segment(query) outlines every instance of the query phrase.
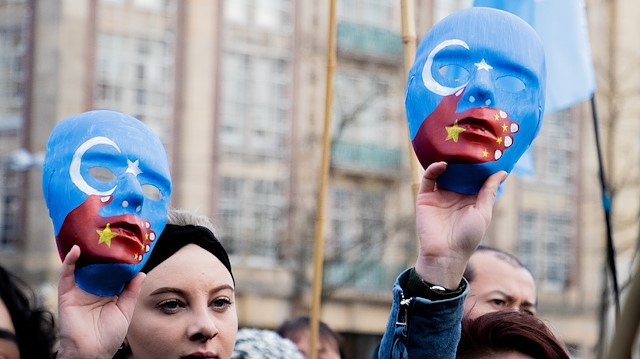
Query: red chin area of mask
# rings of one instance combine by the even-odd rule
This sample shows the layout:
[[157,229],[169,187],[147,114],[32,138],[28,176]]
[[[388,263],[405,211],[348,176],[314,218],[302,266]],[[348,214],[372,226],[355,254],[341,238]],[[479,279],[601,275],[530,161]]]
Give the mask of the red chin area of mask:
[[99,209],[112,203],[113,196],[90,195],[84,202],[69,213],[66,217],[56,238],[60,257],[64,258],[74,244],[81,248],[81,256],[77,264],[78,268],[91,264],[110,263],[139,264],[149,251],[151,243],[155,240],[156,233],[151,228],[150,222],[134,214],[126,214],[108,217],[103,217],[98,214]]
[[482,107],[471,108],[459,113],[455,112],[465,90],[461,90],[456,93],[444,97],[440,103],[432,113],[428,115],[419,128],[412,142],[416,154],[424,169],[433,162],[442,161],[452,164],[463,164],[484,163],[499,160],[507,149],[513,145],[514,138],[513,134],[519,131],[519,126],[517,122],[509,120],[509,115],[504,111],[496,108]]

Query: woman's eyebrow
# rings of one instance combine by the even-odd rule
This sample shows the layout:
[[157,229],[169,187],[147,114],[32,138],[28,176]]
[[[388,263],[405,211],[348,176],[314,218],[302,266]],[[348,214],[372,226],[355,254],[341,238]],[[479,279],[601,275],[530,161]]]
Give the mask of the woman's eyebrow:
[[232,292],[236,292],[235,291],[234,287],[228,284],[223,284],[221,285],[220,285],[211,289],[210,292],[211,293],[216,293],[225,290],[231,290]]
[[[149,296],[151,296],[168,293],[174,293],[180,295],[184,295],[184,291],[180,289],[172,287],[161,287],[149,293]],[[218,292],[224,290],[228,290],[235,291],[233,286],[232,286],[228,284],[224,284],[217,286],[210,289],[209,292],[212,293]]]
[[150,296],[168,293],[183,294],[183,291],[177,288],[169,287],[161,287],[151,292],[149,295]]

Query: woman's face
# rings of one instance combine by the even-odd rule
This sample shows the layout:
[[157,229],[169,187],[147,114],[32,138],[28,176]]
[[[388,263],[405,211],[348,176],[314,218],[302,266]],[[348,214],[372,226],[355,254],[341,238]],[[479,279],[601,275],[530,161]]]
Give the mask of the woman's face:
[[228,359],[232,354],[238,327],[233,281],[231,275],[217,257],[197,245],[188,244],[149,272],[143,285],[140,294],[126,338],[126,342],[130,348],[134,358],[205,358]]
[[15,329],[9,312],[4,302],[0,299],[0,358],[7,359],[20,359],[20,353],[15,337]]

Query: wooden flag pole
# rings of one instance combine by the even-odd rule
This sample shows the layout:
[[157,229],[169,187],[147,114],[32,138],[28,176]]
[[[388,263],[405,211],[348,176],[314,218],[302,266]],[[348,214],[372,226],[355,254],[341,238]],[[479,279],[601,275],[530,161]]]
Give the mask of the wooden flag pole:
[[321,165],[316,213],[315,239],[313,257],[314,272],[313,272],[312,295],[310,322],[310,335],[309,358],[313,359],[317,359],[317,352],[319,337],[319,328],[322,286],[323,258],[324,245],[323,236],[325,201],[329,172],[329,166],[331,143],[331,133],[330,135],[333,92],[333,75],[336,65],[336,21],[335,17],[336,9],[336,0],[330,0],[329,24],[327,54],[327,65],[325,99],[325,107]]
[[[405,82],[408,78],[410,69],[414,61],[416,53],[416,35],[414,15],[414,0],[401,0],[402,28],[402,39],[403,47]],[[422,174],[422,168],[414,152],[410,136],[408,133],[408,148],[410,163],[410,168],[412,180],[412,188],[414,199],[416,198],[420,186]]]

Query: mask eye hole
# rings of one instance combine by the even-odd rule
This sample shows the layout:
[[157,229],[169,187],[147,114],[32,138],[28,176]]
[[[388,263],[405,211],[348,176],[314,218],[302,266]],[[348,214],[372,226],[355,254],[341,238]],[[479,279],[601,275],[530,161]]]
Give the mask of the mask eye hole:
[[99,166],[97,167],[93,167],[88,170],[90,175],[96,179],[97,180],[103,182],[110,182],[116,180],[116,176],[112,171],[105,167],[101,167]]
[[517,93],[525,89],[525,85],[523,81],[516,77],[507,75],[501,77],[496,80],[496,87],[501,90],[512,93]]
[[455,87],[465,84],[469,79],[469,71],[463,67],[458,65],[453,64],[449,64],[441,67],[437,71],[440,79],[439,82],[443,85],[448,86]]
[[163,197],[160,191],[156,186],[149,184],[145,184],[141,186],[144,196],[152,200],[159,200]]

